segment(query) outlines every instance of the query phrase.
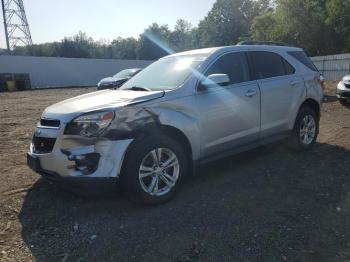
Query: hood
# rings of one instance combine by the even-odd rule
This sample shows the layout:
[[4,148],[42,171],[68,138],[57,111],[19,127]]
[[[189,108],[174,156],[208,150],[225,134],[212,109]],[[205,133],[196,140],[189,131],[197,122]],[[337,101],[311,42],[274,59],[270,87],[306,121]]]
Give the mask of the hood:
[[146,91],[117,90],[116,90],[104,90],[102,91],[94,92],[68,99],[48,107],[43,113],[43,117],[51,119],[60,119],[64,121],[70,121],[75,117],[84,113],[106,109],[113,108],[113,109],[127,105],[131,105],[137,103],[144,102],[163,97],[165,93],[164,91],[154,91],[150,92]]

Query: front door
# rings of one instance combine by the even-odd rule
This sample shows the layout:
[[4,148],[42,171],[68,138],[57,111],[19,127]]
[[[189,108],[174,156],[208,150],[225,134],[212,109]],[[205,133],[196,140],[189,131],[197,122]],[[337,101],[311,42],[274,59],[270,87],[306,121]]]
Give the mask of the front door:
[[199,109],[199,113],[201,117],[201,154],[202,158],[214,156],[219,153],[223,153],[252,142],[258,139],[260,130],[260,91],[256,81],[251,81],[245,53],[241,52],[236,52],[223,55],[206,70],[205,77],[214,74],[227,74],[230,79],[230,83],[225,86],[217,86],[209,87],[205,90],[198,91],[196,98],[196,102]]

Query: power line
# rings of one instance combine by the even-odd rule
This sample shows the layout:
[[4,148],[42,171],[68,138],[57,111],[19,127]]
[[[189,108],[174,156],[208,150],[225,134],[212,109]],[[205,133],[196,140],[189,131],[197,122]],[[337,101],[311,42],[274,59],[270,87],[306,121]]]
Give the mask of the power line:
[[28,46],[33,44],[29,27],[25,12],[24,6],[22,0],[1,0],[4,22],[5,34],[7,50],[9,51],[14,49],[17,45],[24,45]]

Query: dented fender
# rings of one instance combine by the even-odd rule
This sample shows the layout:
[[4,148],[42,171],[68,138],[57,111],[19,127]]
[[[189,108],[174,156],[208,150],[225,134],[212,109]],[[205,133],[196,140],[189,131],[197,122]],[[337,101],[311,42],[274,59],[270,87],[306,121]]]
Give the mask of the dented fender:
[[177,129],[185,135],[189,143],[192,150],[193,159],[195,160],[199,158],[200,154],[200,141],[198,117],[197,119],[193,116],[194,112],[187,110],[187,106],[182,106],[177,103],[176,105],[170,102],[166,102],[162,103],[158,103],[154,106],[139,105],[130,107],[126,107],[116,112],[116,116],[110,127],[108,129],[104,136],[109,139],[113,140],[128,139],[134,139],[138,134],[150,129],[160,129],[165,126]]

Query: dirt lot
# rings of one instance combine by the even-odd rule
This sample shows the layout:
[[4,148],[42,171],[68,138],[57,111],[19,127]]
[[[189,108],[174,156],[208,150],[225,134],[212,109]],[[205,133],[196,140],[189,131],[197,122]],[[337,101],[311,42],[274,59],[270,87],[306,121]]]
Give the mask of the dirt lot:
[[[28,149],[35,123],[45,107],[57,101],[93,90],[89,89],[72,89],[68,90],[43,90],[0,94],[0,261],[149,261],[228,261],[350,261],[350,109],[341,106],[331,95],[323,106],[319,142],[312,152],[297,153],[280,144],[271,145],[215,162],[202,168],[196,177],[190,179],[171,203],[155,207],[143,207],[130,203],[122,195],[102,193],[98,196],[80,197],[67,192],[57,186],[41,179],[26,167],[25,153]],[[329,95],[334,94],[334,84],[329,84]]]

